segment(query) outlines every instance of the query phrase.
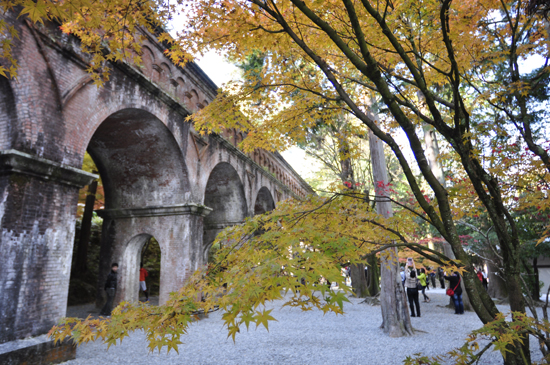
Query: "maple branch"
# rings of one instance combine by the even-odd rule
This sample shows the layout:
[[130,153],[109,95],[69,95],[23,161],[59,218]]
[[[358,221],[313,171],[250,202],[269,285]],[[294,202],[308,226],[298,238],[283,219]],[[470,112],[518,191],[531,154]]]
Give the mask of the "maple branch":
[[277,83],[275,84],[264,84],[256,85],[255,84],[254,89],[263,88],[269,88],[273,87],[273,88],[285,86],[289,86],[300,90],[309,92],[320,97],[329,101],[331,101],[338,102],[342,100],[340,97],[336,98],[334,98],[327,96],[320,92],[313,90],[309,88],[298,86],[297,84],[291,83]]
[[[374,202],[391,202],[409,211],[417,216],[431,225],[434,225],[429,219],[423,216],[412,208],[409,207],[388,196],[379,196],[375,195],[374,198],[375,198]],[[336,193],[337,195],[346,196],[356,199],[365,200],[364,194],[356,193]]]
[[460,73],[458,64],[455,57],[454,48],[449,33],[450,31],[449,18],[448,14],[452,0],[443,0],[440,11],[440,20],[443,39],[451,65],[451,72],[449,77],[453,94],[453,100],[455,104],[455,112],[454,116],[455,122],[455,130],[460,135],[462,135],[462,130],[467,131],[469,130],[469,120],[468,113],[465,108],[460,93]]
[[[379,67],[386,71],[390,76],[407,83],[418,88],[419,88],[417,83],[413,80],[411,80],[403,76],[393,73],[392,70],[381,63],[378,63]],[[456,106],[452,103],[434,94],[430,91],[428,91],[431,97],[436,101],[452,110],[454,110]]]
[[[429,249],[425,246],[415,243],[405,242],[407,243],[399,243],[387,244],[360,257],[363,259],[376,254],[385,250],[389,248],[394,248],[405,247],[438,264],[445,267],[448,263],[450,261],[454,263],[459,267],[464,267],[464,264],[459,264],[454,261],[448,257],[434,250]],[[432,255],[424,251],[426,251],[434,254]]]
[[260,25],[258,25],[254,28],[250,29],[250,31],[252,31],[261,30],[267,33],[274,34],[284,33],[285,32],[284,29],[273,31],[274,30],[270,30]]
[[380,15],[372,6],[368,0],[361,0],[362,5],[367,11],[378,23],[383,33],[390,42],[395,50],[397,51],[401,59],[405,64],[412,75],[417,85],[421,92],[428,96],[426,99],[426,103],[436,123],[436,128],[441,129],[448,133],[452,133],[452,131],[444,121],[442,116],[435,104],[432,95],[427,86],[421,72],[411,59],[403,48],[400,42],[389,27],[385,20]]

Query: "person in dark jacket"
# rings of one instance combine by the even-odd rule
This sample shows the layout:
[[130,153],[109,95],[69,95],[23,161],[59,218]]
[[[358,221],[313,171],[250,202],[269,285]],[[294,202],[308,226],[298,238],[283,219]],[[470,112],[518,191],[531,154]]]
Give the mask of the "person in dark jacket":
[[[406,277],[404,286],[405,286],[410,309],[411,313],[411,317],[420,317],[421,315],[420,311],[419,298],[419,294],[417,284],[416,269],[413,268],[406,270],[405,277]],[[415,312],[415,306],[416,308],[416,315]]]
[[462,297],[461,278],[457,272],[453,272],[452,276],[445,276],[444,278],[449,281],[449,288],[453,290],[454,292],[453,298],[455,306],[455,314],[464,314],[464,307]]
[[444,276],[444,271],[440,266],[438,269],[438,276],[441,288],[441,289],[445,289]]
[[436,275],[435,270],[431,269],[430,273],[429,274],[430,279],[432,284],[433,289],[436,289]]
[[104,288],[106,292],[107,296],[107,300],[103,308],[100,313],[100,315],[107,316],[111,316],[112,306],[116,292],[117,284],[117,276],[118,264],[114,262],[111,267],[111,271],[108,276],[105,283]]

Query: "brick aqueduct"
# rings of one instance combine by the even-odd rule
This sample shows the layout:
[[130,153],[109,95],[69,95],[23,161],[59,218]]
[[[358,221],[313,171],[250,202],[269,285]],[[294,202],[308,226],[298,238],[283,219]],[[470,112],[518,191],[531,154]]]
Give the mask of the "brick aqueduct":
[[19,67],[17,80],[0,79],[0,213],[1,227],[0,250],[0,343],[47,332],[66,312],[78,195],[79,190],[97,177],[81,170],[84,155],[87,150],[96,164],[105,187],[105,209],[99,213],[104,218],[101,249],[100,282],[104,280],[112,261],[120,263],[118,300],[137,300],[140,247],[153,235],[162,247],[160,303],[164,302],[170,292],[177,289],[194,270],[205,264],[208,250],[216,234],[224,227],[242,222],[244,218],[270,210],[281,200],[302,197],[313,191],[279,154],[259,150],[247,155],[236,147],[246,135],[234,130],[223,135],[199,136],[184,118],[212,101],[216,94],[216,86],[198,66],[189,63],[185,68],[176,67],[163,55],[164,47],[149,34],[143,46],[143,67],[123,63],[112,64],[110,81],[98,89],[86,72],[88,58],[79,51],[78,40],[60,33],[54,25],[32,27],[23,19],[6,18],[20,33],[20,39],[15,41],[14,48]]

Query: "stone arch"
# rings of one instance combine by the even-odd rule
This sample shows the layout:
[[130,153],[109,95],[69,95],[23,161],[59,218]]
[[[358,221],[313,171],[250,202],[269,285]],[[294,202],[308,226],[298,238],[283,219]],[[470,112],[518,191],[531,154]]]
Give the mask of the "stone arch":
[[[63,113],[65,131],[63,141],[59,143],[64,146],[66,153],[64,163],[77,168],[81,168],[84,154],[94,133],[106,119],[120,112],[132,110],[138,116],[142,114],[148,117],[153,117],[166,126],[170,133],[169,144],[173,145],[172,140],[184,151],[187,141],[184,137],[189,126],[183,122],[184,117],[168,109],[148,93],[133,87],[123,89],[128,85],[116,83],[114,78],[112,87],[99,90],[96,86],[90,83],[78,90],[64,106]],[[121,92],[112,92],[119,89],[125,90]]]
[[220,162],[211,171],[206,185],[204,197],[204,205],[212,209],[212,212],[204,218],[204,234],[203,238],[204,256],[204,262],[207,262],[208,252],[210,247],[218,233],[226,227],[242,223],[247,215],[248,215],[246,197],[243,184],[239,175],[234,167],[230,164],[226,162]]
[[161,70],[160,81],[162,83],[166,85],[167,85],[170,79],[172,74],[170,66],[167,63],[163,62],[160,65]]
[[153,66],[155,59],[154,54],[149,47],[143,45],[142,50],[142,64],[145,76],[150,77],[152,76]]
[[103,121],[92,136],[88,146],[88,150],[98,168],[104,182],[106,206],[108,209],[119,208],[129,208],[183,203],[185,195],[190,189],[186,166],[180,149],[170,130],[154,115],[141,109],[128,108],[118,111],[112,114]]
[[272,195],[270,191],[267,187],[263,186],[258,192],[255,202],[254,209],[254,215],[263,214],[272,210],[275,209],[275,203]]
[[[125,299],[137,303],[139,290],[139,273],[141,254],[144,245],[153,235],[146,233],[141,233],[134,236],[126,243],[121,255],[119,265],[120,274],[119,285],[121,289],[128,292],[120,292],[119,296]],[[163,243],[159,241],[159,245],[161,250],[161,262],[165,255]],[[163,288],[162,275],[163,271],[161,266],[161,278],[160,287],[162,292]]]
[[[128,266],[120,266],[119,270],[129,275],[137,275],[137,258],[133,257],[137,247],[145,242],[143,234],[154,235],[162,247],[171,247],[165,256],[175,256],[174,250],[179,250],[180,254],[184,252],[181,247],[190,233],[184,226],[185,219],[181,216],[190,188],[186,166],[182,152],[172,132],[162,121],[149,111],[137,108],[124,108],[108,115],[97,127],[89,140],[88,151],[95,163],[103,182],[105,201],[105,209],[97,213],[104,218],[98,277],[98,304],[103,301],[102,285],[113,261],[127,261]],[[116,300],[137,300],[135,279],[120,283],[121,290],[117,291]],[[171,274],[183,279],[182,273],[173,266],[179,263],[165,263],[161,262],[161,266],[169,265],[168,269],[161,270],[161,276]],[[167,301],[169,288],[165,286],[160,295],[161,302]],[[181,279],[170,279],[171,290],[175,290],[174,286],[181,284]]]
[[161,81],[162,77],[162,68],[156,63],[152,65],[152,70],[151,77],[153,81],[157,82]]
[[177,85],[176,88],[176,96],[179,100],[184,101],[185,97],[184,86],[185,86],[185,82],[182,77],[178,77],[176,80]]

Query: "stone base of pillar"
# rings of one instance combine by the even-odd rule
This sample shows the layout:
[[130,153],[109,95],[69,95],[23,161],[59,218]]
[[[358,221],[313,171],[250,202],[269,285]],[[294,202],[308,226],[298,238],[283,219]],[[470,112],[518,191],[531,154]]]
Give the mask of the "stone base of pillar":
[[41,336],[20,340],[0,344],[0,364],[9,365],[17,365],[21,364],[36,365],[56,364],[75,359],[76,357],[76,346],[69,341],[63,341],[56,345],[53,340],[49,339],[46,334]]

